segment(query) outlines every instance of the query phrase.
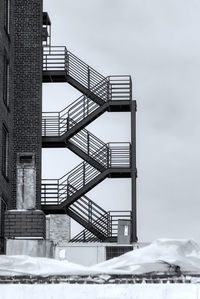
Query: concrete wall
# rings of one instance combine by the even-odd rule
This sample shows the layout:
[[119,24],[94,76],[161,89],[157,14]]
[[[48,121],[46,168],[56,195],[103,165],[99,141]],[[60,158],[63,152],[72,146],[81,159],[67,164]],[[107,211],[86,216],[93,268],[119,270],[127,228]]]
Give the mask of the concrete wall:
[[105,245],[101,244],[86,244],[82,243],[72,244],[68,243],[70,244],[56,246],[55,251],[55,258],[58,259],[63,260],[61,259],[66,259],[71,262],[87,266],[89,266],[105,261],[106,256]]
[[55,248],[55,258],[60,260],[64,260],[65,259],[71,262],[79,264],[86,266],[90,266],[102,262],[106,260],[106,247],[118,247],[122,249],[122,252],[125,252],[124,247],[128,247],[133,246],[133,250],[139,248],[145,247],[146,246],[150,244],[148,243],[139,243],[127,244],[107,243],[69,243],[65,244],[58,244]]
[[54,247],[52,242],[45,240],[24,239],[16,239],[14,240],[10,239],[6,241],[6,254],[9,255],[26,255],[34,257],[42,257],[53,258],[54,256]]
[[[49,226],[49,239],[53,241],[55,244],[60,243],[67,242],[70,240],[71,236],[71,224],[70,217],[67,215],[49,215],[50,219],[48,220],[50,221]],[[48,231],[47,234],[48,236]]]

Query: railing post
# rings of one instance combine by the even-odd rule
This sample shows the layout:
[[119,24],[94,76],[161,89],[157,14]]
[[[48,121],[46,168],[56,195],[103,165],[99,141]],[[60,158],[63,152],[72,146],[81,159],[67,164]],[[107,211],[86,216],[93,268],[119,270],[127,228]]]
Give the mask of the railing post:
[[90,98],[86,97],[87,101],[87,117],[89,114],[89,99]]
[[110,100],[112,100],[111,86],[110,81],[110,76],[107,83],[107,98],[108,102]]
[[137,207],[136,196],[137,198],[136,185],[137,172],[136,163],[136,101],[132,101],[131,104],[131,142],[132,146],[131,157],[131,179],[132,199],[131,203],[132,217],[132,221],[131,240],[133,242],[137,242],[137,221],[136,217],[137,213],[136,214]]
[[111,217],[110,212],[108,212],[107,215],[107,224],[108,236],[111,237],[112,237],[112,215]]
[[60,124],[61,126],[60,121],[60,111],[58,114],[58,136],[62,135],[60,133]]
[[85,163],[83,163],[83,186],[85,186]]
[[45,55],[45,69],[47,72],[48,68],[47,59],[47,55]]
[[85,230],[83,233],[83,242],[86,242]]
[[69,75],[69,54],[66,48],[65,49],[65,66],[66,74]]
[[88,157],[90,154],[90,135],[88,131],[87,133],[87,151]]
[[90,67],[88,65],[88,88],[90,91]]
[[44,199],[46,205],[46,183],[44,186],[44,198],[45,200]]
[[88,219],[89,223],[92,223],[92,202],[90,201],[88,205]]
[[67,192],[67,200],[69,196],[69,184],[67,182],[66,194]]
[[69,114],[68,112],[67,119],[67,132],[69,129]]
[[60,198],[59,193],[59,180],[57,180],[57,204],[59,204],[59,196]]
[[109,145],[106,145],[107,157],[107,168],[111,167],[110,166],[110,162],[109,159],[110,161],[109,152],[110,152]]
[[46,130],[46,119],[44,119],[44,136],[48,136],[45,134],[47,133]]
[[132,81],[131,77],[129,77],[130,85],[130,99],[132,102]]
[[85,97],[84,95],[83,104],[83,120],[85,117]]

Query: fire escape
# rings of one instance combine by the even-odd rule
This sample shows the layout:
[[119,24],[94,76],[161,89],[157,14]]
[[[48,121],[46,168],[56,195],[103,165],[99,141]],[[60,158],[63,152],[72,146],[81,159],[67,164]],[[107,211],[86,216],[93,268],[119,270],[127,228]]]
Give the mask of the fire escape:
[[[43,148],[67,148],[83,159],[83,162],[62,177],[57,179],[42,179],[42,188],[41,201],[43,211],[47,214],[67,214],[85,228],[85,229],[72,239],[71,242],[116,242],[118,230],[118,219],[124,219],[131,220],[132,226],[131,238],[133,242],[137,240],[136,233],[136,166],[135,143],[135,122],[136,102],[132,100],[132,84],[130,76],[111,76],[105,77],[77,57],[65,47],[58,47],[52,46],[49,41],[43,48],[43,82],[47,83],[66,82],[81,92],[83,95],[61,111],[57,112],[44,112],[42,118],[42,144]],[[106,211],[85,195],[89,191],[106,178],[131,178],[132,184],[132,211]],[[105,143],[84,128],[96,119],[106,111],[109,112],[131,112],[131,143],[127,142],[119,143]],[[50,24],[47,13],[44,23],[45,27],[46,37],[48,37],[48,27]]]

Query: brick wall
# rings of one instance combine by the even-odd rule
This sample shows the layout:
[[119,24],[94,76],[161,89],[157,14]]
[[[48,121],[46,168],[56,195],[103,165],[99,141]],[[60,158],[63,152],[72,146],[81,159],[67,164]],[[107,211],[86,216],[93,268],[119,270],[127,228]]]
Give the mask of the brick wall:
[[35,153],[36,161],[36,200],[37,208],[40,208],[40,197],[41,175],[41,122],[42,100],[42,0],[15,0],[14,21],[15,34],[14,43],[14,127],[14,135],[13,154],[14,152],[12,181],[13,185],[13,208],[16,208],[16,157],[17,153],[30,152]]
[[[4,26],[4,1],[0,1],[0,197],[4,198],[8,205],[8,207],[12,207],[11,177],[12,179],[13,154],[12,156],[13,124],[13,46],[12,48],[13,42],[13,18],[14,2],[15,1],[11,0],[10,25],[10,34],[7,33]],[[8,158],[9,156],[8,163],[8,175],[6,179],[2,173],[2,132],[3,124],[7,128],[9,135],[9,151]],[[5,54],[9,61],[10,69],[9,92],[9,104],[10,105],[6,106],[3,100],[4,88],[4,58]]]
[[7,238],[22,237],[40,237],[45,238],[46,232],[46,218],[43,212],[39,210],[25,211],[17,211],[11,210],[13,211],[7,211],[5,214],[5,237]]

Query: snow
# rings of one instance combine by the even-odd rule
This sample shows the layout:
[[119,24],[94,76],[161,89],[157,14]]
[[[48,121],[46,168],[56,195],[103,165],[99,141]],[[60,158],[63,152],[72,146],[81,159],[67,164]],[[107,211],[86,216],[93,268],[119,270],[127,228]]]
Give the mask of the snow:
[[[154,241],[151,245],[139,249],[136,249],[121,256],[91,267],[86,267],[65,261],[61,261],[45,258],[34,258],[26,256],[0,256],[0,275],[35,275],[39,276],[60,275],[81,275],[106,274],[103,276],[110,276],[107,274],[118,273],[141,274],[153,272],[163,272],[168,271],[171,265],[176,265],[180,267],[181,271],[196,273],[200,273],[200,247],[194,241],[188,240],[177,240],[162,239]],[[71,284],[67,283],[45,284],[10,284],[0,284],[0,298],[7,299],[13,298],[18,299],[28,298],[31,299],[41,298],[46,299],[107,299],[119,299],[123,298],[130,299],[196,299],[200,298],[200,285],[197,279],[197,283],[185,284],[171,283],[151,284],[146,283],[136,284]]]
[[200,273],[200,248],[198,244],[191,240],[160,239],[155,241],[151,244],[145,247],[131,251],[123,255],[104,262],[90,268],[97,270],[107,273],[112,273],[112,271],[120,273],[123,271],[127,272],[131,274],[141,274],[155,272],[169,272],[171,265],[179,266],[181,271],[188,272],[196,273]]
[[31,275],[45,276],[56,275],[86,275],[95,274],[96,272],[86,267],[72,263],[68,262],[67,260],[61,261],[56,260],[48,258],[39,258],[27,256],[20,255],[14,256],[10,256],[2,255],[0,258],[0,276]]
[[0,291],[1,293],[0,298],[5,299],[9,299],[13,298],[18,299],[36,299],[40,298],[45,299],[110,299],[123,299],[121,298],[130,299],[198,299],[200,295],[200,286],[192,284],[186,285],[188,284],[155,285],[157,284],[151,285],[152,284],[140,285],[79,285],[75,284],[71,285],[62,284],[54,285],[12,285],[0,285]]
[[147,246],[142,248],[136,249],[118,257],[104,262],[91,267],[87,267],[69,262],[66,260],[59,261],[59,260],[44,258],[37,258],[26,256],[0,256],[0,275],[37,275],[41,276],[60,275],[84,275],[117,274],[142,274],[154,272],[160,272],[158,273],[169,272],[173,265],[180,267],[180,271],[196,274],[196,273],[200,274],[200,248],[198,244],[193,241],[189,240],[160,239]]

